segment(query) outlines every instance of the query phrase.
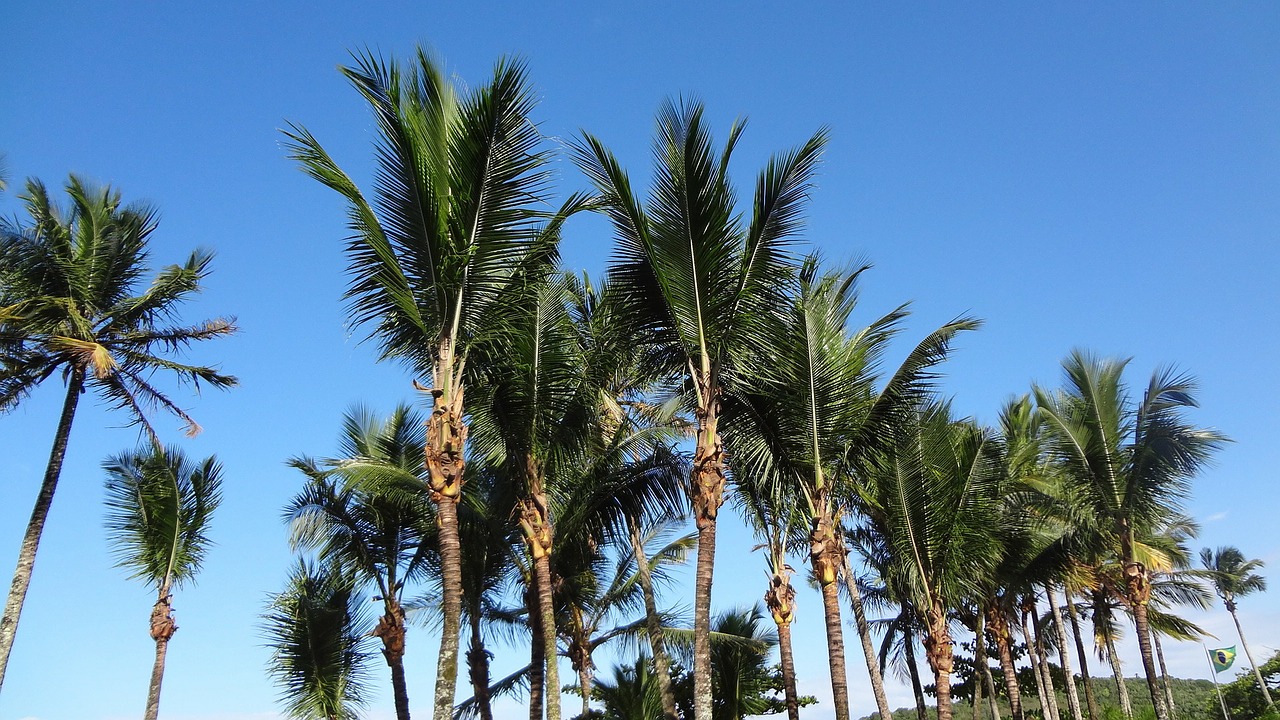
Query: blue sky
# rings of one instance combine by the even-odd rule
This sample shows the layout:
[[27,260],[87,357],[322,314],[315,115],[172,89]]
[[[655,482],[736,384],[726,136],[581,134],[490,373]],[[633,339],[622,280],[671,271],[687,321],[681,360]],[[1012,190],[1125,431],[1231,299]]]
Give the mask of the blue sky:
[[[543,101],[535,114],[550,144],[588,128],[611,146],[638,179],[647,176],[653,113],[666,96],[701,97],[721,137],[736,116],[750,119],[734,166],[744,194],[767,157],[828,126],[832,139],[813,199],[806,238],[832,261],[867,259],[862,322],[910,299],[915,311],[902,347],[958,314],[974,314],[987,325],[964,339],[946,371],[958,410],[989,422],[1006,396],[1058,380],[1058,363],[1074,346],[1132,359],[1131,382],[1140,387],[1155,367],[1172,362],[1200,377],[1202,409],[1193,416],[1236,440],[1195,484],[1189,509],[1204,524],[1203,545],[1237,544],[1249,555],[1280,565],[1273,494],[1279,418],[1262,381],[1274,374],[1280,245],[1280,6],[1274,3],[864,4],[695,3],[331,3],[6,3],[0,10],[6,50],[0,78],[0,141],[15,187],[0,198],[0,214],[17,215],[16,187],[29,175],[56,187],[73,171],[158,206],[163,218],[152,255],[156,265],[179,261],[197,245],[218,252],[208,289],[184,317],[237,316],[243,332],[192,354],[241,377],[241,389],[182,400],[206,429],[187,452],[219,455],[226,467],[226,497],[214,533],[219,543],[197,585],[181,590],[161,712],[170,719],[269,718],[277,711],[256,624],[266,594],[280,587],[290,560],[278,511],[300,480],[283,462],[295,454],[323,455],[333,449],[341,413],[357,400],[384,410],[414,394],[401,368],[379,365],[343,322],[342,205],[286,161],[278,129],[290,120],[307,125],[355,178],[369,182],[371,123],[358,97],[334,70],[358,47],[404,56],[419,42],[437,50],[462,79],[479,84],[501,54],[523,56]],[[142,710],[150,666],[149,593],[112,567],[102,528],[101,459],[136,442],[118,418],[89,403],[79,413],[0,705],[0,720],[127,717]],[[11,564],[47,455],[61,393],[53,380],[0,421],[0,560]],[[746,532],[731,528],[721,536],[715,605],[722,608],[756,601],[764,590],[761,560]],[[804,691],[828,696],[818,597],[805,589],[796,633]],[[586,218],[568,229],[567,264],[599,272],[611,245],[606,225]],[[1243,618],[1258,653],[1280,647],[1280,603],[1274,593],[1242,600]],[[415,628],[408,655],[411,698],[426,713],[436,638]],[[1197,645],[1169,649],[1174,674],[1207,677]],[[855,715],[874,708],[859,660],[850,671]],[[557,190],[564,195],[586,184],[562,156]],[[1220,611],[1197,618],[1232,645],[1229,619]],[[391,698],[382,690],[372,717],[391,716]],[[515,666],[520,651],[498,648],[498,662]],[[910,696],[897,686],[891,700],[905,706]]]

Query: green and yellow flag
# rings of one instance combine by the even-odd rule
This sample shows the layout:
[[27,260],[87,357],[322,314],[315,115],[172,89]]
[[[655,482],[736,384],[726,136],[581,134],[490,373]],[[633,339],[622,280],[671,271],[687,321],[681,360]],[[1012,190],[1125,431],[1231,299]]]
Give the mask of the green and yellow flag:
[[1210,652],[1213,667],[1216,673],[1220,673],[1229,669],[1233,664],[1236,654],[1235,646],[1212,650]]

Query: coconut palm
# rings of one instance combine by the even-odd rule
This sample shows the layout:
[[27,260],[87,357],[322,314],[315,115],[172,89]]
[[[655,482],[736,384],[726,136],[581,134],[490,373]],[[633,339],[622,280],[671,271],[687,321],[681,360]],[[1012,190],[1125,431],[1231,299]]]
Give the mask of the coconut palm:
[[728,162],[744,126],[735,124],[722,151],[716,151],[699,102],[667,102],[658,113],[653,190],[647,207],[634,193],[628,175],[606,146],[587,134],[576,147],[576,161],[597,188],[616,233],[617,247],[609,273],[619,295],[619,320],[646,355],[646,362],[668,377],[683,379],[686,401],[697,422],[689,490],[699,535],[694,608],[695,653],[693,667],[696,720],[711,720],[710,623],[717,513],[724,498],[726,467],[721,430],[721,403],[740,377],[749,377],[748,359],[766,357],[771,353],[770,321],[793,272],[787,248],[798,228],[814,171],[826,139],[820,131],[798,149],[772,159],[758,179],[751,218],[744,223],[735,205],[736,195],[728,177]]
[[365,408],[356,408],[344,415],[339,457],[322,461],[294,457],[289,463],[307,476],[307,483],[284,509],[294,549],[316,549],[322,562],[335,565],[367,586],[373,586],[384,610],[373,633],[383,644],[382,653],[390,669],[397,719],[406,720],[410,717],[403,658],[406,647],[404,594],[407,583],[425,573],[430,545],[425,539],[434,520],[424,491],[422,474],[423,422],[418,414],[402,404],[383,420]]
[[539,134],[529,118],[535,100],[521,62],[499,61],[490,80],[469,91],[459,90],[435,61],[420,49],[409,66],[363,54],[342,71],[369,104],[378,124],[376,194],[371,200],[342,170],[308,131],[295,125],[286,133],[292,155],[307,174],[339,193],[348,204],[352,236],[347,247],[351,319],[378,339],[383,359],[401,359],[417,376],[429,378],[433,409],[427,424],[425,461],[431,497],[438,507],[444,625],[436,675],[434,719],[447,720],[451,714],[456,684],[461,607],[461,550],[458,535],[457,504],[463,487],[467,432],[464,392],[473,370],[470,351],[500,328],[505,314],[499,310],[506,290],[523,284],[523,270],[548,262],[548,248],[538,243],[534,225],[547,180]]
[[211,542],[207,534],[212,515],[220,501],[221,469],[213,456],[192,464],[176,446],[164,449],[154,447],[116,455],[105,462],[108,536],[116,547],[117,565],[132,570],[131,577],[144,580],[156,590],[157,598],[151,613],[150,633],[157,647],[144,718],[154,720],[157,716],[168,644],[178,628],[172,615],[172,591],[186,582],[193,581]]
[[1121,378],[1127,361],[1103,360],[1076,350],[1063,363],[1066,386],[1054,394],[1037,387],[1035,397],[1049,429],[1051,450],[1063,466],[1067,493],[1090,514],[1108,539],[1107,546],[1122,568],[1124,602],[1134,618],[1140,652],[1157,720],[1168,720],[1168,710],[1160,689],[1151,645],[1148,610],[1151,594],[1151,574],[1136,552],[1138,538],[1178,511],[1191,479],[1227,439],[1216,431],[1195,427],[1184,420],[1184,410],[1195,406],[1195,381],[1170,369],[1154,372],[1140,402],[1133,403]]
[[184,264],[164,267],[145,288],[140,286],[148,272],[149,242],[157,226],[155,210],[142,205],[123,205],[120,193],[110,188],[93,188],[71,175],[66,187],[71,207],[60,209],[42,183],[30,179],[22,196],[31,224],[0,223],[0,411],[9,410],[50,376],[61,372],[66,382],[66,394],[44,477],[24,536],[0,627],[0,681],[2,685],[44,526],[57,485],[80,394],[91,389],[113,408],[122,410],[158,445],[147,411],[157,407],[178,417],[193,436],[200,428],[154,380],[153,373],[171,373],[197,387],[202,382],[217,388],[232,388],[237,380],[210,367],[182,363],[170,357],[196,342],[231,334],[236,328],[230,319],[213,319],[191,326],[173,325],[179,304],[200,291],[213,255],[202,251],[193,252]]
[[269,670],[280,688],[287,715],[297,720],[356,720],[358,710],[366,701],[369,653],[366,649],[372,628],[356,589],[355,578],[335,567],[317,567],[301,560],[290,575],[285,591],[271,597],[264,619],[263,629],[272,653]]
[[1246,559],[1240,549],[1224,545],[1216,550],[1205,548],[1201,550],[1200,559],[1216,592],[1233,618],[1243,648],[1269,707],[1275,707],[1268,688],[1248,647],[1238,618],[1236,598],[1267,589],[1265,578],[1257,573],[1265,564],[1259,559]]

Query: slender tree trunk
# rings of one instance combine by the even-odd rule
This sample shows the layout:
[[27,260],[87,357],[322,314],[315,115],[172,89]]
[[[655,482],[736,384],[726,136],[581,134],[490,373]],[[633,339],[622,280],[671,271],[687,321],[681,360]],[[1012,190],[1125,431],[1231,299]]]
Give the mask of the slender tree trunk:
[[978,720],[983,713],[987,701],[983,693],[983,682],[980,674],[975,674],[973,681],[973,686],[972,709],[971,716],[974,720]]
[[795,679],[795,669],[791,635],[790,622],[778,622],[777,627],[781,667],[784,681],[784,694],[788,720],[799,720],[799,705]]
[[975,647],[975,667],[980,681],[985,682],[987,694],[990,699],[990,707],[992,720],[1001,720],[1000,711],[998,705],[998,696],[987,658],[987,649],[985,637],[985,621],[982,613],[980,609],[976,612]]
[[998,603],[993,602],[987,606],[988,624],[991,628],[996,641],[998,655],[1013,720],[1024,720],[1020,689],[1012,657],[1011,642],[1012,638],[1007,617]]
[[160,595],[152,610],[150,621],[150,634],[156,645],[155,659],[149,687],[148,698],[143,720],[153,720],[157,718],[168,644],[177,629],[172,614],[171,603],[172,597],[166,584],[160,591]]
[[903,648],[916,705],[917,715],[918,720],[928,720],[927,708],[914,650],[915,641],[914,634],[909,627],[904,629]]
[[1098,627],[1097,632],[1105,636],[1105,649],[1113,674],[1122,711],[1128,720],[1133,720],[1133,711],[1131,701],[1125,682],[1121,663],[1116,650],[1114,640],[1109,633],[1103,633],[1102,629]]
[[[1034,654],[1038,662],[1048,703],[1049,713],[1053,720],[1061,720],[1060,712],[1047,653],[1042,634],[1042,624],[1033,600],[1028,608],[1024,607],[1024,614],[1023,618],[1024,632],[1029,648],[1034,641]],[[1027,627],[1027,613],[1030,614],[1031,629]],[[1034,640],[1032,635],[1029,630],[1034,632]]]
[[[646,614],[646,626],[654,662],[656,679],[661,697],[664,720],[678,720],[674,692],[671,685],[670,670],[670,661],[665,648],[665,640],[661,619],[658,613],[656,600],[648,558],[644,548],[639,525],[634,517],[628,515],[628,522],[632,546],[637,562],[640,584],[643,592]],[[786,660],[785,655],[783,659],[784,683],[786,676]],[[789,691],[794,694],[794,676]]]
[[926,622],[928,626],[928,633],[925,639],[925,647],[928,660],[935,677],[938,720],[952,720],[953,715],[951,697],[951,676],[954,665],[951,640],[945,608],[940,599],[934,598],[926,614]]
[[[1158,684],[1158,672],[1155,665],[1147,607],[1151,595],[1150,577],[1145,566],[1132,560],[1131,537],[1126,533],[1122,538],[1122,554],[1127,602],[1133,614],[1140,653],[1150,695],[1153,703],[1156,720],[1169,720],[1168,710],[1165,704],[1163,694]],[[1122,529],[1127,531],[1127,525],[1123,525]]]
[[72,370],[63,407],[43,481],[21,544],[18,560],[0,624],[0,688],[2,688],[8,662],[14,643],[19,619],[30,583],[35,559],[42,533],[56,488],[65,455],[72,423],[84,381],[84,371],[77,368]]
[[441,568],[443,626],[440,650],[438,655],[433,720],[452,720],[458,670],[462,597],[462,569],[457,507],[464,481],[466,426],[463,421],[462,388],[440,387],[450,383],[455,370],[451,345],[443,339],[434,371],[433,410],[428,420],[424,463],[429,475],[428,482],[431,498],[437,505],[438,538]]
[[1101,720],[1101,714],[1092,682],[1088,669],[1088,657],[1084,645],[1076,608],[1068,592],[1065,598],[1075,646],[1077,651],[1077,656],[1081,664],[1081,676],[1084,687],[1088,712],[1091,720]]
[[549,558],[545,554],[535,559],[535,567],[538,577],[538,586],[540,621],[545,652],[546,666],[545,678],[546,692],[545,699],[547,720],[561,720],[560,685],[558,671],[558,654],[556,650],[556,631]]
[[481,625],[480,610],[477,606],[470,613],[470,628],[471,634],[467,658],[470,679],[473,689],[473,696],[481,720],[493,720],[491,702],[488,689],[490,681],[489,654],[484,644]]
[[544,645],[547,649],[546,656],[546,720],[561,720],[561,697],[558,671],[557,636],[550,557],[553,547],[553,528],[539,464],[533,456],[528,455],[525,464],[528,493],[520,502],[521,508],[520,523],[532,560],[537,582],[538,610]]
[[403,658],[405,651],[406,630],[404,610],[388,591],[388,596],[384,600],[385,611],[373,632],[374,636],[380,638],[383,644],[383,655],[390,669],[397,720],[409,720],[410,716],[405,673],[403,665]]
[[694,688],[694,720],[712,720],[712,676],[710,638],[711,630],[711,599],[716,541],[716,528],[718,511],[723,502],[723,493],[726,480],[722,439],[718,433],[719,391],[709,377],[696,378],[706,402],[699,410],[697,439],[690,477],[690,494],[698,535],[698,546],[695,575],[693,684]]
[[1171,717],[1176,718],[1177,713],[1171,688],[1166,664],[1161,643],[1159,638],[1159,634],[1153,627],[1151,636],[1160,669],[1161,685],[1165,695],[1169,712]]
[[823,603],[835,720],[849,720],[849,709],[847,675],[839,600],[839,575],[845,551],[843,540],[837,535],[834,522],[828,513],[814,519],[810,535],[810,559],[814,574],[820,586]]
[[1048,677],[1045,662],[1042,654],[1031,631],[1028,616],[1035,611],[1034,605],[1027,605],[1025,601],[1021,608],[1021,624],[1025,642],[1035,681],[1041,713],[1041,717],[1045,720],[1059,720],[1056,716],[1056,708],[1049,699],[1053,692],[1051,681],[1046,681]]
[[856,577],[852,570],[847,550],[843,554],[843,567],[855,621],[862,647],[871,685],[880,717],[884,720],[892,719],[892,710],[889,705],[876,653]]
[[593,676],[590,666],[590,662],[583,664],[578,671],[579,677],[579,681],[582,692],[582,717],[585,718],[589,717],[590,709],[590,700],[593,684]]
[[1051,585],[1045,583],[1046,597],[1051,609],[1060,663],[1066,679],[1066,694],[1069,710],[1073,720],[1083,720],[1080,703],[1071,662],[1070,652],[1067,646],[1067,638],[1061,612]]
[[545,681],[546,651],[538,601],[539,585],[536,572],[530,567],[529,587],[526,596],[526,600],[531,636],[531,646],[529,672],[530,676],[530,693],[529,700],[530,720],[542,720],[545,695]]
[[1241,641],[1241,645],[1253,669],[1254,674],[1264,697],[1269,707],[1275,707],[1267,686],[1245,640],[1236,610],[1236,606],[1233,600],[1225,602],[1232,617]]

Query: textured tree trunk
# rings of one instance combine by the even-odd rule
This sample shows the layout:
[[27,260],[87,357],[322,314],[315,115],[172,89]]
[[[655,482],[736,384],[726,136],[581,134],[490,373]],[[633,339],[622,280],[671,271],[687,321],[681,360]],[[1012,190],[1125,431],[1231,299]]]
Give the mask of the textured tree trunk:
[[[671,685],[670,670],[670,661],[666,651],[661,619],[658,614],[656,598],[652,583],[652,578],[638,523],[634,517],[628,516],[628,522],[632,546],[636,559],[646,612],[646,626],[654,662],[656,679],[658,685],[662,703],[664,720],[678,720],[674,692]],[[786,661],[784,656],[784,683]],[[794,692],[793,685],[790,692]]]
[[1244,649],[1246,656],[1252,666],[1255,677],[1269,707],[1275,707],[1268,688],[1261,674],[1258,666],[1252,656],[1243,634],[1241,625],[1239,621],[1234,600],[1229,600],[1225,603],[1231,615],[1241,642],[1242,649]]
[[470,679],[473,689],[473,696],[481,720],[493,720],[491,702],[488,688],[490,681],[489,654],[484,644],[481,625],[480,608],[473,608],[470,614],[470,625],[471,635],[467,658]]
[[1158,671],[1155,665],[1153,651],[1150,639],[1151,632],[1147,616],[1147,605],[1145,600],[1134,609],[1134,614],[1137,634],[1149,691],[1152,697],[1155,712],[1156,720],[1169,720],[1169,716],[1162,692],[1158,683]]
[[843,554],[843,567],[852,608],[868,671],[869,677],[879,714],[883,720],[887,720],[892,717],[892,710],[889,705],[885,688],[870,630],[866,617],[859,588],[846,550]]
[[795,669],[790,626],[790,622],[778,622],[777,627],[781,667],[784,681],[784,694],[788,720],[799,720],[799,705],[795,679]]
[[[1048,703],[1049,712],[1052,720],[1061,720],[1060,711],[1047,654],[1046,647],[1043,641],[1043,633],[1041,620],[1033,600],[1029,607],[1024,607],[1023,623],[1025,636],[1029,647],[1034,643],[1034,654],[1038,663]],[[1027,614],[1030,615],[1031,628],[1027,627]]]
[[1058,720],[1056,713],[1056,706],[1050,703],[1049,699],[1053,692],[1052,684],[1048,677],[1046,665],[1040,648],[1037,644],[1037,638],[1033,636],[1029,623],[1028,615],[1034,612],[1034,606],[1029,608],[1024,604],[1022,609],[1021,624],[1028,655],[1031,665],[1036,686],[1041,715],[1044,720]]
[[553,528],[539,464],[531,455],[526,457],[525,465],[528,494],[520,500],[521,513],[519,522],[532,559],[538,590],[538,610],[543,643],[547,650],[545,680],[547,690],[545,698],[547,720],[561,720],[561,698],[558,672],[557,633],[550,562],[549,558],[553,548]]
[[1013,720],[1024,720],[1020,689],[1012,658],[1011,643],[1012,638],[1007,617],[998,603],[993,601],[986,607],[988,624],[992,631],[996,642],[998,655]]
[[466,426],[463,420],[462,388],[458,387],[452,392],[440,385],[451,383],[454,370],[452,350],[447,340],[442,342],[434,371],[433,410],[428,422],[425,449],[425,466],[429,473],[428,485],[432,501],[437,504],[438,540],[441,565],[442,607],[443,624],[440,650],[438,655],[433,714],[434,720],[452,720],[458,670],[462,597],[462,569],[457,507],[464,481]]
[[384,601],[384,613],[372,634],[383,642],[382,652],[390,669],[397,720],[409,720],[410,716],[406,681],[403,663],[405,648],[406,630],[404,610],[389,591]]
[[1176,718],[1177,713],[1171,688],[1166,664],[1161,643],[1159,638],[1159,634],[1153,627],[1151,637],[1160,669],[1161,686],[1165,696],[1170,716]]
[[689,488],[698,535],[698,547],[695,573],[693,682],[694,686],[694,720],[712,720],[712,676],[710,643],[711,623],[711,599],[716,541],[717,512],[722,504],[726,476],[722,440],[718,433],[719,390],[705,380],[701,382],[706,405],[698,411],[698,430]]
[[835,720],[849,720],[849,708],[847,678],[839,600],[839,589],[838,580],[845,548],[843,541],[837,534],[834,523],[828,514],[814,520],[810,535],[810,559],[814,574],[819,583],[823,602]]
[[536,573],[531,568],[529,581],[531,585],[528,589],[526,599],[531,635],[531,646],[529,672],[530,676],[530,693],[529,700],[530,720],[542,720],[544,707],[546,654],[539,609],[538,590],[539,584]]
[[538,589],[540,616],[540,624],[545,652],[546,667],[545,678],[546,692],[545,696],[547,720],[561,720],[560,685],[558,671],[558,654],[556,650],[556,631],[549,559],[545,554],[535,559],[535,567],[538,577]]
[[1046,597],[1051,609],[1060,663],[1066,679],[1066,694],[1069,710],[1073,720],[1083,720],[1080,704],[1070,657],[1070,652],[1067,646],[1067,637],[1061,611],[1051,585],[1045,583]]
[[149,687],[148,698],[143,720],[157,720],[158,710],[168,644],[177,629],[171,610],[171,596],[166,585],[160,591],[160,596],[153,608],[150,620],[150,634],[156,645],[155,659]]
[[1077,656],[1081,664],[1081,676],[1084,687],[1088,712],[1090,720],[1101,720],[1101,714],[1092,682],[1088,669],[1088,657],[1084,645],[1076,608],[1068,592],[1065,598],[1075,646],[1077,651]]
[[983,614],[980,610],[976,613],[975,646],[975,664],[978,674],[978,678],[985,683],[990,705],[992,720],[1001,720],[996,689],[987,658],[987,649],[985,635],[985,622]]
[[38,547],[56,488],[65,455],[72,423],[84,381],[84,370],[73,369],[68,384],[67,392],[43,481],[21,544],[18,560],[0,624],[0,688],[2,688],[8,662],[15,640],[18,623],[30,582]]
[[588,718],[590,711],[590,700],[593,684],[593,677],[589,664],[584,664],[578,671],[579,677],[579,681],[582,692],[582,718]]
[[[1110,663],[1120,702],[1122,711],[1126,719],[1132,720],[1133,716],[1132,704],[1125,682],[1121,663],[1116,650],[1114,640],[1109,633],[1105,635],[1105,647],[1107,658]],[[1101,634],[1102,630],[1100,628],[1095,631]]]
[[[915,642],[915,636],[909,628],[904,628],[903,647],[916,706],[918,720],[928,720],[927,708],[914,650]],[[904,610],[907,608],[904,603]]]
[[951,676],[953,669],[953,657],[951,641],[945,607],[940,600],[935,598],[926,612],[926,622],[929,630],[924,642],[928,661],[935,676],[938,720],[952,720],[953,715],[951,697]]
[[1151,595],[1150,576],[1145,566],[1134,560],[1132,530],[1126,519],[1121,521],[1119,526],[1121,541],[1121,559],[1123,563],[1126,602],[1133,615],[1140,653],[1146,678],[1154,709],[1155,720],[1169,720],[1168,710],[1158,683],[1158,674],[1155,664],[1151,641],[1151,631],[1148,620],[1147,607]]
[[981,717],[986,703],[988,702],[983,693],[983,683],[980,676],[973,678],[973,685],[972,708],[971,717],[975,720]]

